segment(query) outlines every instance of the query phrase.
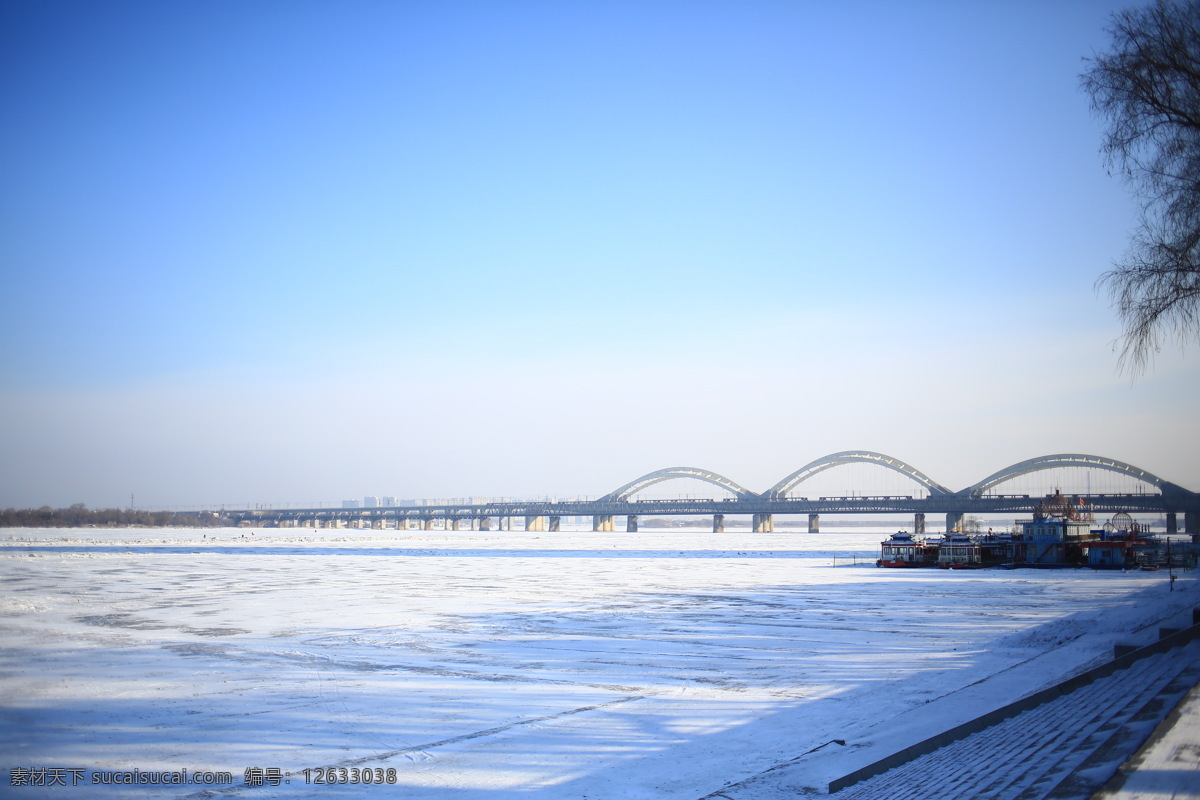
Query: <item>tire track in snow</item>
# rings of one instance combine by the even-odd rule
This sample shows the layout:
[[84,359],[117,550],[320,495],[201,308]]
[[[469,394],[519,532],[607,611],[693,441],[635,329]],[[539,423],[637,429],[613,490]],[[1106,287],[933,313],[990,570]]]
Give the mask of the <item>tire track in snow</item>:
[[539,678],[512,672],[498,673],[453,669],[443,666],[428,666],[394,662],[384,663],[352,659],[348,657],[339,658],[301,650],[271,651],[198,643],[164,645],[163,649],[188,657],[210,657],[235,662],[255,664],[277,661],[307,666],[315,669],[318,665],[330,670],[341,669],[350,672],[380,673],[387,672],[402,672],[496,683],[526,683],[552,685],[579,686],[615,692],[627,692],[638,688],[619,684],[608,684],[561,679]]
[[[523,727],[554,721],[582,713],[610,708],[619,705],[645,699],[643,696],[628,696],[613,700],[537,717],[520,720],[489,728],[428,743],[342,760],[328,764],[306,767],[312,770],[325,770],[333,768],[352,768],[375,762],[385,761],[401,756],[425,756],[429,750],[495,735]],[[224,789],[210,789],[183,796],[178,800],[198,800],[220,796],[232,796],[254,788],[278,788],[242,785]],[[301,767],[290,770],[293,775],[307,768]]]

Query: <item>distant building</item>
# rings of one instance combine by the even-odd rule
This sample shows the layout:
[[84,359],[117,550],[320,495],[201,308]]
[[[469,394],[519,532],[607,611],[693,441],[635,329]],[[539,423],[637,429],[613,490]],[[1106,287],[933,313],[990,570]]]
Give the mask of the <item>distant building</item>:
[[342,508],[357,508],[361,506],[360,501],[356,500],[342,500]]
[[363,507],[370,508],[374,508],[379,506],[379,501],[378,497],[374,496],[366,496],[363,500]]
[[1084,563],[1084,547],[1092,539],[1091,528],[1095,518],[1081,501],[1073,502],[1056,490],[1055,495],[1037,505],[1032,522],[1022,523],[1026,540],[1026,562],[1034,565],[1045,564],[1065,565]]
[[395,496],[383,496],[382,499],[382,507],[393,507],[397,505],[396,498]]

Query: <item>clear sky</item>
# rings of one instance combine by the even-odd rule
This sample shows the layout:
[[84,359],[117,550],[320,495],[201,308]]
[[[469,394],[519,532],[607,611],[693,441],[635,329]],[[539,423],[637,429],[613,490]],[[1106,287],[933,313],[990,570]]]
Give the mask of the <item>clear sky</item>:
[[1118,321],[1094,281],[1122,253],[1138,212],[1125,185],[1107,174],[1098,150],[1102,130],[1077,82],[1086,57],[1106,48],[1111,2],[227,2],[0,2],[0,505],[164,506],[327,502],[370,494],[410,497],[600,495],[654,468],[704,466],[759,491],[813,458],[858,447],[896,455],[956,490],[1023,458],[1058,452],[1094,453],[1128,462],[1200,490],[1199,353],[1169,345],[1147,376],[1134,382],[1117,372]]

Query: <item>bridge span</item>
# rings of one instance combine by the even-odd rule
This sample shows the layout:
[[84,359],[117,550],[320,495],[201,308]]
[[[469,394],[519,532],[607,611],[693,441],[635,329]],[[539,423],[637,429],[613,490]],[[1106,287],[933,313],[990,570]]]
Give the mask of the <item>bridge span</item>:
[[[1200,495],[1135,466],[1113,459],[1083,454],[1053,454],[1015,463],[959,491],[951,490],[901,460],[870,450],[836,452],[806,464],[762,493],[755,492],[718,473],[694,467],[674,467],[650,472],[594,500],[424,501],[420,504],[367,507],[223,510],[225,515],[240,524],[320,527],[350,524],[376,528],[395,527],[432,529],[436,521],[455,531],[463,525],[488,531],[494,518],[500,530],[512,530],[515,520],[522,520],[525,531],[557,531],[563,517],[591,517],[594,531],[615,531],[615,519],[626,517],[626,530],[637,531],[640,518],[647,516],[711,515],[714,533],[723,531],[728,515],[750,516],[753,532],[772,532],[776,515],[807,515],[809,531],[818,532],[821,514],[912,514],[914,532],[924,533],[926,516],[945,514],[946,530],[957,530],[968,515],[1031,513],[1043,496],[997,493],[997,488],[1015,478],[1038,471],[1062,468],[1098,469],[1138,480],[1146,491],[1074,495],[1095,514],[1136,513],[1164,514],[1168,533],[1180,532],[1179,515],[1183,514],[1183,531],[1200,538]],[[795,496],[807,481],[826,470],[853,463],[875,464],[905,476],[913,484],[913,495],[810,497]],[[701,499],[639,499],[634,496],[658,483],[680,479],[697,480],[711,484],[731,496]]]

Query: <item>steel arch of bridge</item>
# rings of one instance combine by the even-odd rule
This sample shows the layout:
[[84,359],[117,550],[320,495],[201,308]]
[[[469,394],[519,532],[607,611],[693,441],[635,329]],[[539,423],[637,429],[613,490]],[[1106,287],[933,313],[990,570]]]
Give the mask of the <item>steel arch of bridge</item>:
[[632,495],[654,484],[668,480],[686,478],[702,480],[732,492],[740,499],[755,499],[759,497],[756,493],[717,473],[698,468],[688,467],[673,467],[649,473],[618,488],[601,499],[605,501],[625,501]]
[[939,495],[954,494],[949,489],[933,480],[919,470],[896,458],[871,451],[853,450],[834,453],[815,460],[797,470],[786,477],[766,492],[764,496],[773,499],[785,499],[788,493],[798,485],[821,472],[839,465],[858,462],[875,464],[891,469],[908,477],[928,489],[931,495]]
[[1088,454],[1055,454],[1041,456],[1011,465],[965,489],[955,492],[930,478],[918,469],[896,458],[872,451],[850,450],[830,454],[817,459],[790,474],[761,495],[718,473],[694,467],[673,467],[648,473],[622,486],[599,499],[610,502],[625,502],[634,494],[656,483],[674,479],[686,478],[702,480],[730,491],[740,500],[788,500],[787,494],[803,482],[828,469],[848,463],[866,463],[879,465],[904,475],[927,489],[931,497],[979,497],[995,486],[1024,474],[1060,467],[1091,467],[1129,476],[1158,487],[1161,492],[1170,494],[1190,492],[1145,470],[1118,460]]
[[1132,477],[1157,486],[1160,491],[1173,489],[1175,485],[1142,469],[1118,460],[1086,454],[1053,454],[1038,457],[1014,464],[989,476],[981,481],[963,490],[961,494],[974,497],[981,496],[990,489],[1008,480],[1037,471],[1061,467],[1091,467]]

